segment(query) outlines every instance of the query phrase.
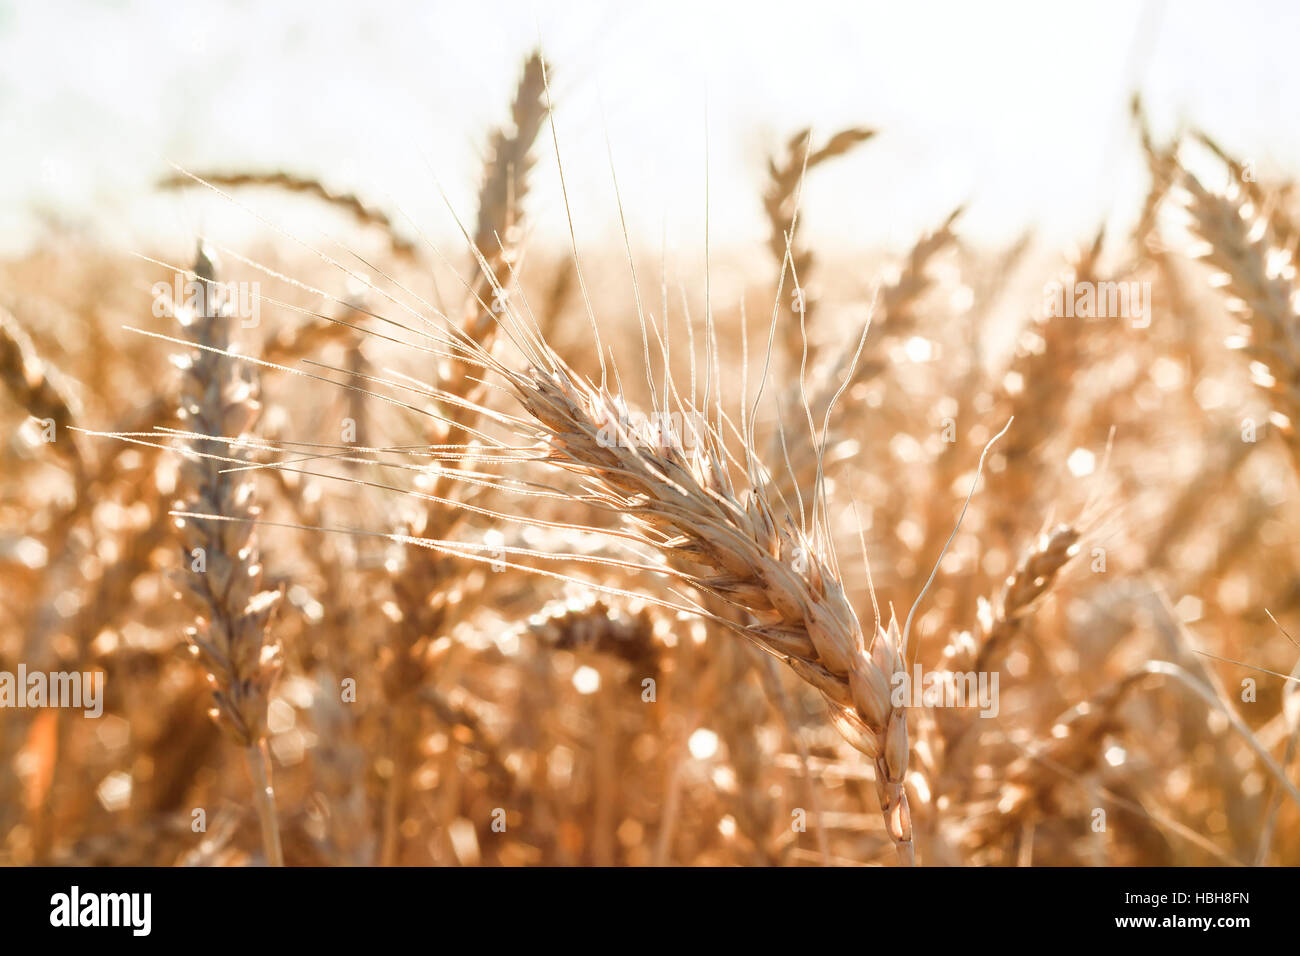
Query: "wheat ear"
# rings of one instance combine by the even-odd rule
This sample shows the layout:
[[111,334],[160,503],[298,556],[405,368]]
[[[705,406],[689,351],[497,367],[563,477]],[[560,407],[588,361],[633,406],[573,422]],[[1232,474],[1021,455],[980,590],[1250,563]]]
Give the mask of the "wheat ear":
[[981,598],[978,614],[978,627],[975,633],[963,632],[955,637],[944,651],[945,668],[953,671],[968,670],[979,672],[987,669],[1003,652],[1020,631],[1040,598],[1050,590],[1060,571],[1078,550],[1079,532],[1071,525],[1062,525],[1041,537],[1008,578],[1000,597],[994,603]]
[[1295,464],[1300,469],[1300,435],[1295,428],[1300,419],[1300,317],[1297,313],[1294,264],[1280,248],[1271,221],[1239,196],[1218,195],[1204,188],[1192,174],[1184,172],[1181,181],[1189,196],[1188,207],[1191,214],[1193,231],[1207,244],[1202,258],[1227,278],[1222,290],[1235,299],[1229,305],[1249,331],[1249,339],[1240,346],[1246,356],[1267,369],[1267,375],[1257,377],[1260,385],[1268,393],[1279,419],[1278,425]]
[[779,523],[760,479],[750,478],[752,489],[737,493],[727,466],[727,455],[711,430],[695,431],[690,452],[670,436],[653,442],[629,432],[621,425],[619,401],[608,392],[574,376],[554,353],[546,349],[546,365],[519,372],[497,365],[516,397],[542,431],[552,465],[580,475],[588,489],[587,502],[623,513],[645,543],[657,549],[680,579],[747,612],[752,623],[736,627],[739,633],[787,664],[826,698],[836,726],[859,751],[874,760],[877,791],[886,828],[902,864],[914,863],[911,819],[904,784],[909,752],[906,710],[893,702],[893,677],[902,671],[901,636],[895,621],[867,639],[836,573],[833,554],[785,520]]
[[[977,626],[974,632],[964,631],[953,636],[943,653],[942,669],[951,673],[987,673],[997,662],[1021,631],[1043,596],[1049,592],[1064,567],[1078,551],[1079,533],[1072,525],[1061,525],[1040,537],[1007,579],[998,599],[991,602],[981,596],[977,611]],[[961,766],[960,757],[972,737],[971,732],[976,722],[959,718],[954,713],[938,721],[944,737],[944,753],[950,773]]]
[[59,374],[41,358],[27,333],[12,314],[0,306],[0,384],[4,385],[18,404],[24,407],[33,418],[54,422],[56,439],[61,431],[67,433],[62,442],[56,442],[57,448],[65,453],[80,472],[84,464],[79,448],[68,429],[77,419],[77,404],[73,395]]
[[804,178],[807,172],[835,157],[844,155],[876,134],[871,129],[849,128],[836,133],[820,149],[812,150],[812,129],[804,129],[790,136],[782,159],[771,157],[768,162],[769,182],[763,196],[764,209],[770,226],[769,247],[783,274],[788,267],[792,274],[795,299],[781,303],[783,342],[787,355],[797,366],[801,360],[804,341],[804,328],[811,315],[815,304],[807,286],[814,265],[813,253],[796,242],[795,231]]
[[281,170],[268,172],[246,171],[229,172],[205,171],[196,173],[178,172],[163,177],[159,185],[168,189],[186,188],[202,184],[227,188],[256,187],[267,187],[297,194],[311,196],[346,212],[360,225],[377,227],[384,232],[394,253],[400,258],[410,261],[416,260],[416,247],[413,242],[397,233],[390,218],[382,211],[367,204],[356,195],[335,190],[315,179]]
[[[1041,500],[1043,487],[1036,463],[1042,445],[1058,437],[1068,419],[1067,410],[1080,371],[1087,362],[1086,346],[1091,326],[1063,310],[1058,315],[1050,309],[1025,329],[1001,383],[998,400],[1005,414],[1013,415],[1024,426],[1013,430],[1001,451],[1004,466],[990,477],[987,492],[992,512],[990,524],[1000,544],[1010,548],[1020,531],[1020,521],[1026,507]],[[1098,266],[1105,234],[1103,229],[1079,258],[1063,283],[1063,294],[1071,299],[1078,284],[1092,284],[1098,280]]]
[[[768,456],[771,461],[789,460],[789,467],[777,471],[774,480],[777,497],[789,504],[797,499],[796,489],[810,485],[815,478],[821,451],[807,423],[803,392],[809,391],[808,408],[816,422],[821,420],[847,382],[849,389],[872,381],[890,366],[882,344],[912,333],[917,323],[916,304],[934,285],[928,268],[933,259],[958,240],[954,227],[963,210],[960,206],[936,230],[921,237],[912,247],[895,281],[882,289],[878,298],[878,316],[870,315],[857,327],[840,352],[818,369],[808,390],[798,381],[787,387],[782,402],[783,417],[780,431],[771,438]],[[868,331],[883,325],[883,331],[868,343],[864,340]]]

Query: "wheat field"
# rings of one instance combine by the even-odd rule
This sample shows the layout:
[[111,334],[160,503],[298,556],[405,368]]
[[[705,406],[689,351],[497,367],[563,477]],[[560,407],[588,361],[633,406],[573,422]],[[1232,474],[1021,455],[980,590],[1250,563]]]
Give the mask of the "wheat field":
[[[531,198],[539,180],[564,176],[564,131],[549,122],[565,66],[532,53],[523,63],[493,64],[517,84],[483,142],[476,203],[433,239],[374,193],[344,193],[295,170],[176,166],[157,178],[158,195],[246,213],[261,231],[250,241],[190,234],[142,251],[57,229],[0,263],[0,765],[0,862],[9,865],[781,866],[1294,865],[1300,862],[1300,519],[1294,507],[1300,463],[1300,322],[1292,181],[1224,148],[1207,128],[1156,136],[1136,95],[1123,144],[1146,165],[1146,194],[1129,227],[1098,229],[1061,248],[1030,232],[1002,247],[966,239],[962,207],[938,218],[902,255],[819,244],[801,203],[804,185],[883,146],[872,127],[788,130],[762,155],[767,179],[752,199],[767,224],[743,258],[719,247],[703,269],[673,269],[641,243],[539,240]],[[260,212],[277,201],[328,219],[335,242]],[[54,707],[57,675],[78,675],[83,700]]]

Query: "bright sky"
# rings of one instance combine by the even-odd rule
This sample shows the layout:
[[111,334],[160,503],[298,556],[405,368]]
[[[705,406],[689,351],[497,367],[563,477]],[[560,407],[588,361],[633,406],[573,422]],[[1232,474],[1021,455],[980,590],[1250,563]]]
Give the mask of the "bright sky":
[[[703,232],[707,137],[711,232],[717,244],[760,239],[764,153],[804,124],[826,135],[845,125],[869,125],[882,134],[854,155],[818,172],[807,188],[804,218],[810,242],[903,247],[961,201],[971,203],[963,231],[974,238],[1008,238],[1033,222],[1059,242],[1090,232],[1108,209],[1128,209],[1142,190],[1141,162],[1127,124],[1127,98],[1134,85],[1145,91],[1158,132],[1184,121],[1199,123],[1262,170],[1300,168],[1300,71],[1293,66],[1300,33],[1300,5],[1283,2],[909,3],[665,0],[644,4],[512,0],[270,4],[248,0],[187,4],[171,0],[0,2],[0,243],[12,249],[30,235],[34,212],[50,211],[138,247],[142,236],[173,241],[199,227],[184,201],[147,199],[168,159],[192,168],[280,168],[315,175],[384,207],[402,209],[435,236],[451,229],[436,183],[469,215],[487,125],[503,119],[523,54],[540,36],[553,64],[559,135],[580,242],[604,242],[618,222],[605,142],[608,135],[631,229],[648,247],[697,245]],[[566,235],[552,155],[542,164],[534,214],[542,234]]]

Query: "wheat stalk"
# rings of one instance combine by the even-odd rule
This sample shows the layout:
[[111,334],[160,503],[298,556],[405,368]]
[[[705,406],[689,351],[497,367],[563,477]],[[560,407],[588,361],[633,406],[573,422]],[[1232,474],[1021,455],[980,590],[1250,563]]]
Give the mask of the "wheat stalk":
[[[447,632],[469,605],[458,592],[466,565],[447,555],[416,548],[409,561],[389,577],[401,618],[392,635],[383,679],[392,707],[391,744],[394,764],[386,804],[381,861],[389,865],[397,860],[397,833],[406,806],[406,788],[420,716],[411,708],[417,691],[428,683],[433,663],[429,651],[433,642]],[[512,107],[512,128],[493,131],[480,194],[477,224],[472,242],[480,273],[467,291],[464,322],[457,340],[458,350],[490,349],[506,302],[498,272],[505,273],[522,238],[520,201],[527,192],[527,173],[531,166],[530,149],[546,118],[544,63],[540,52],[528,56]],[[442,446],[464,446],[472,439],[472,426],[479,413],[473,401],[483,388],[470,365],[454,361],[440,375],[443,416],[430,444]],[[471,465],[473,453],[467,448],[462,454],[448,453],[426,503],[407,530],[413,535],[442,540],[454,532],[467,512],[449,503],[457,490],[454,469]],[[449,715],[451,709],[434,707],[435,715]]]
[[[253,501],[253,482],[228,470],[226,457],[213,455],[207,443],[197,439],[181,467],[182,486],[191,497],[177,505],[184,564],[192,570],[178,572],[176,582],[199,615],[186,637],[207,671],[215,705],[213,715],[234,742],[243,747],[250,769],[268,863],[284,865],[266,744],[266,719],[271,689],[281,665],[281,649],[270,632],[269,623],[281,596],[276,590],[262,590],[263,575],[253,521],[259,513]],[[180,413],[190,433],[235,442],[249,430],[260,412],[255,382],[244,364],[228,356],[232,318],[210,256],[201,248],[193,271],[202,291],[195,313],[174,305],[177,316],[188,327],[198,348],[183,366]],[[209,520],[204,514],[229,520]],[[240,457],[235,447],[229,457]]]

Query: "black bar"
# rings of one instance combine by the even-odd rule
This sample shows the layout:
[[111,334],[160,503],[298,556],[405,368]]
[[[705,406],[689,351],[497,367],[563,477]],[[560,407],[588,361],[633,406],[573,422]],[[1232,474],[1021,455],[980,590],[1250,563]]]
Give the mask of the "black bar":
[[[1279,935],[1290,928],[1295,905],[1291,872],[1277,869],[792,869],[564,870],[340,869],[120,869],[38,868],[0,870],[0,906],[7,938],[113,938],[124,943],[222,941],[260,948],[263,943],[394,943],[404,935],[435,948],[465,936],[494,947],[517,933],[522,941],[601,949],[653,938],[663,942],[706,934],[730,941],[748,937],[770,943],[774,933],[807,940],[830,929],[873,941],[896,934],[946,946],[995,930],[1016,931],[1044,924],[1061,940],[1105,938],[1183,939],[1190,934],[1225,943],[1262,929]],[[142,929],[142,910],[123,910],[119,927],[53,926],[52,919],[66,919],[75,885],[84,915],[100,908],[100,894],[149,893],[149,933],[136,936],[129,917]],[[125,901],[118,897],[103,911],[109,913]],[[69,905],[59,912],[61,893]]]

